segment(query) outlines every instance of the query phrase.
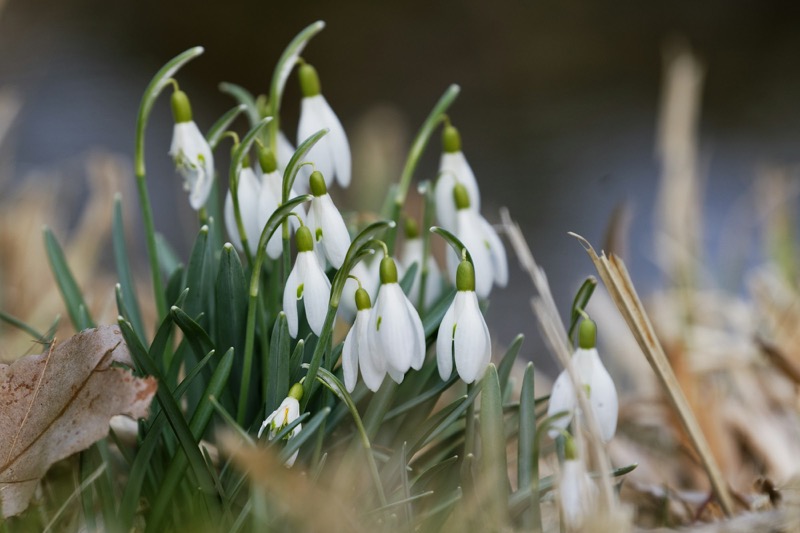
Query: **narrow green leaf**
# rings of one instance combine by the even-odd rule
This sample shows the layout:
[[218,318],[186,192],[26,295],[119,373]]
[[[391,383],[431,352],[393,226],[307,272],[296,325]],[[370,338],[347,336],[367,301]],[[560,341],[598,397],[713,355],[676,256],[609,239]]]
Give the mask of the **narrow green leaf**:
[[50,265],[73,325],[78,332],[88,328],[94,327],[94,322],[88,315],[87,308],[80,290],[70,270],[60,246],[50,229],[45,226],[44,231],[45,245]]
[[133,277],[130,267],[131,263],[126,249],[122,214],[121,197],[118,192],[114,199],[112,230],[112,238],[116,267],[123,298],[128,312],[126,316],[141,339],[145,339],[145,332]]
[[26,333],[32,337],[38,342],[45,344],[49,343],[49,342],[46,336],[40,333],[34,328],[23,321],[15,317],[0,310],[0,320]]
[[482,381],[482,392],[480,410],[481,467],[480,496],[484,503],[484,508],[488,514],[488,523],[496,525],[500,529],[508,520],[508,485],[506,451],[506,444],[502,406],[502,398],[498,376],[494,365],[490,364]]
[[501,388],[505,397],[509,388],[509,378],[518,354],[524,340],[524,335],[519,334],[511,343],[501,361],[498,368],[498,375]]
[[200,230],[193,246],[187,269],[186,287],[190,289],[185,304],[186,313],[194,317],[209,309],[209,301],[213,296],[213,287],[214,279],[209,258],[209,227],[205,224]]
[[415,277],[419,268],[419,266],[415,261],[404,274],[402,279],[399,284],[404,293],[407,295],[411,289]]
[[289,392],[290,354],[290,342],[291,338],[289,333],[288,324],[285,313],[280,312],[275,322],[270,343],[270,350],[267,371],[268,384],[266,392],[266,412],[270,412],[277,408]]
[[534,383],[534,367],[532,362],[527,364],[523,378],[520,396],[519,418],[518,455],[518,490],[529,487],[531,495],[530,506],[525,512],[522,519],[524,527],[529,530],[541,531],[542,527],[539,505],[538,474],[538,463],[539,459],[538,444],[536,437],[536,405]]
[[430,231],[442,237],[453,249],[459,258],[465,257],[469,262],[473,262],[469,251],[463,243],[451,232],[441,227],[433,226]]
[[218,87],[220,91],[232,97],[240,105],[236,106],[247,114],[250,127],[255,126],[261,119],[256,100],[252,93],[245,88],[237,84],[229,82],[221,82]]
[[384,422],[392,419],[411,410],[412,409],[432,399],[438,398],[442,393],[453,385],[458,381],[458,377],[455,373],[451,378],[446,381],[441,381],[433,387],[427,390],[396,407],[387,412],[383,419]]
[[218,144],[229,127],[242,112],[248,111],[247,105],[240,104],[227,111],[216,121],[208,131],[206,135],[206,138],[212,150],[216,150]]
[[568,330],[568,337],[572,343],[572,337],[581,315],[581,311],[584,311],[597,285],[597,279],[593,276],[589,276],[583,283],[576,294],[573,301],[570,318],[570,326]]

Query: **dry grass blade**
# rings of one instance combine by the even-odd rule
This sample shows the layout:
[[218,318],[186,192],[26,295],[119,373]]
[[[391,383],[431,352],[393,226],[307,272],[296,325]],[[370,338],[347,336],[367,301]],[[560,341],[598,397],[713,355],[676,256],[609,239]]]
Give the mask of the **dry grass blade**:
[[733,513],[733,502],[730,492],[693,411],[655,334],[653,327],[633,286],[624,263],[613,255],[609,259],[604,252],[599,257],[589,242],[578,234],[569,233],[577,238],[589,255],[608,290],[635,337],[647,359],[663,386],[672,405],[705,469],[712,487],[725,514],[729,516]]

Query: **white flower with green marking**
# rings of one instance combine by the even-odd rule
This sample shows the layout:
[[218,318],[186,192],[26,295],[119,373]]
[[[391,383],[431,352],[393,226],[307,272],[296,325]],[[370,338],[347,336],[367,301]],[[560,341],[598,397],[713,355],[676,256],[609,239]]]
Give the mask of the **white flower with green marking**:
[[[265,429],[269,428],[269,440],[273,440],[278,433],[294,421],[300,416],[300,410],[299,401],[302,397],[303,391],[303,387],[299,383],[292,386],[288,395],[276,410],[269,415],[263,422],[258,433],[258,437],[260,438]],[[287,441],[297,435],[302,430],[302,424],[297,424],[289,433],[286,438]],[[298,450],[284,463],[287,468],[291,467],[295,463],[299,450]]]
[[[276,159],[270,150],[262,149],[259,154],[259,160],[262,173],[262,183],[258,199],[258,211],[262,221],[262,228],[281,204],[282,198],[283,177],[278,168]],[[281,255],[283,247],[282,242],[282,230],[278,229],[272,235],[267,244],[267,253],[270,258],[276,259]],[[302,206],[298,206],[291,212],[295,215],[288,218],[290,230],[294,232],[299,228],[301,223],[306,218]],[[290,192],[289,199],[298,196],[293,188]]]
[[584,462],[577,457],[574,440],[569,436],[565,442],[565,460],[560,466],[558,481],[557,496],[562,518],[566,531],[580,531],[595,508],[595,504],[598,490],[596,486],[589,476]]
[[381,284],[369,325],[369,346],[374,355],[382,358],[385,363],[387,372],[396,383],[401,383],[407,371],[411,368],[417,370],[421,368],[425,357],[425,337],[420,317],[398,283],[397,267],[393,259],[387,256],[383,258],[380,264],[380,276]]
[[323,176],[319,171],[313,171],[310,178],[310,189],[313,196],[309,210],[306,223],[311,230],[316,242],[316,248],[322,259],[326,259],[334,268],[339,269],[342,265],[351,243],[350,237],[343,219],[328,193]]
[[484,318],[480,310],[475,290],[475,276],[472,264],[463,259],[458,268],[456,285],[457,292],[453,302],[442,319],[437,335],[437,364],[441,380],[448,380],[452,372],[454,358],[457,371],[462,380],[468,383],[473,383],[482,377],[491,360],[491,338]]
[[[586,390],[593,414],[598,424],[602,440],[608,443],[613,437],[616,429],[618,413],[618,398],[613,380],[601,361],[595,347],[596,327],[593,321],[585,318],[579,328],[579,347],[575,352],[572,359],[573,365],[577,372],[581,384]],[[577,407],[577,398],[570,375],[564,370],[559,375],[554,383],[549,402],[547,416],[552,416],[560,412],[569,412],[568,416],[557,419],[553,423],[554,428],[548,433],[553,439],[559,435],[559,429],[567,428]]]
[[461,139],[458,130],[449,124],[444,127],[442,139],[443,145],[443,152],[440,160],[439,173],[435,189],[436,215],[440,225],[449,231],[455,231],[456,225],[456,214],[457,210],[452,193],[455,184],[462,184],[467,190],[471,202],[469,208],[478,213],[480,209],[480,194],[476,179],[472,170],[461,150]]
[[385,361],[377,352],[370,349],[369,340],[369,327],[370,317],[373,312],[369,295],[365,289],[357,288],[355,295],[355,301],[357,309],[356,317],[352,327],[345,339],[342,354],[342,363],[345,386],[350,393],[354,390],[360,368],[362,377],[367,387],[374,392],[380,388],[386,373]]
[[330,296],[331,285],[320,264],[314,249],[313,238],[308,226],[302,226],[297,230],[296,239],[298,251],[294,266],[287,280],[283,296],[283,309],[286,315],[290,335],[295,338],[298,332],[298,317],[297,302],[302,299],[304,303],[306,315],[310,328],[316,335],[320,336],[327,312]]
[[[459,183],[453,187],[452,194],[457,208],[456,219],[456,228],[454,233],[470,253],[475,271],[476,281],[475,291],[480,298],[488,298],[493,284],[503,288],[508,282],[508,267],[505,249],[496,231],[478,212],[471,209],[470,197],[467,188]],[[460,259],[454,252],[447,255],[449,269],[451,276],[455,274],[456,268]]]
[[173,158],[177,169],[184,179],[184,189],[189,192],[189,199],[191,207],[197,211],[205,205],[212,188],[214,176],[214,161],[211,149],[207,141],[192,119],[191,107],[187,96],[183,91],[177,90],[172,95],[171,102],[175,122],[169,155]]
[[[348,141],[341,123],[321,92],[319,78],[315,68],[308,64],[302,64],[299,69],[299,76],[302,95],[300,118],[297,133],[297,141],[298,145],[315,133],[325,128],[330,131],[314,145],[306,156],[306,160],[312,162],[316,170],[320,171],[325,178],[328,187],[335,178],[342,187],[349,186],[351,175],[351,155]],[[306,183],[310,175],[309,167],[302,167],[297,177]]]

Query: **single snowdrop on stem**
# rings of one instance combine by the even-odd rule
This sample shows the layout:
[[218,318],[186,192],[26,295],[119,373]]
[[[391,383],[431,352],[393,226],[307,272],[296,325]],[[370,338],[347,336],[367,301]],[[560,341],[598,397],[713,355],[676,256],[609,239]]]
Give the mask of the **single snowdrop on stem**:
[[482,377],[491,360],[491,338],[484,318],[480,310],[475,290],[475,273],[472,264],[465,257],[458,266],[456,281],[457,292],[453,302],[445,314],[439,327],[436,346],[438,370],[442,380],[447,380],[451,376],[454,357],[458,374],[465,383],[473,383]]
[[349,233],[342,217],[327,191],[327,187],[322,174],[318,171],[313,171],[310,177],[310,189],[313,196],[307,217],[306,223],[314,235],[316,243],[316,248],[320,256],[321,262],[326,259],[336,270],[341,267],[351,242]]
[[184,179],[183,188],[189,192],[189,201],[192,208],[199,211],[206,203],[212,188],[214,176],[214,161],[211,149],[207,141],[193,120],[191,107],[187,94],[177,88],[177,83],[172,79],[175,89],[171,98],[172,111],[175,122],[169,155],[173,158],[177,169]]
[[[618,397],[612,378],[600,360],[596,347],[596,324],[586,315],[579,328],[579,346],[573,355],[572,362],[582,385],[585,389],[603,441],[608,443],[613,437],[616,429],[618,413]],[[577,407],[577,396],[568,372],[564,370],[559,375],[554,383],[548,406],[547,416],[550,417],[560,412],[569,412],[568,416],[559,418],[553,422],[554,428],[547,433],[554,439],[560,432],[568,426]]]
[[567,434],[564,449],[565,460],[560,466],[557,495],[564,527],[568,531],[580,531],[587,519],[594,510],[598,489],[588,474],[585,463],[578,457],[575,443],[573,438]]
[[294,266],[287,280],[283,296],[283,309],[286,315],[289,331],[292,338],[296,338],[298,331],[298,317],[297,302],[302,299],[305,305],[306,318],[311,329],[318,337],[321,333],[327,312],[330,295],[331,285],[320,264],[314,249],[314,242],[311,232],[307,226],[303,225],[298,229],[295,237],[298,251]]
[[342,363],[345,385],[348,391],[352,392],[356,385],[359,368],[364,382],[368,388],[374,392],[380,388],[386,373],[385,361],[378,353],[370,349],[369,342],[369,327],[370,317],[373,312],[369,295],[365,289],[359,286],[355,293],[354,299],[357,309],[356,317],[352,327],[345,338],[342,354]]
[[[505,249],[499,237],[494,229],[478,212],[471,209],[471,197],[466,187],[461,184],[455,184],[452,190],[452,196],[457,209],[455,235],[464,245],[470,253],[475,271],[476,281],[475,290],[479,298],[487,298],[493,285],[504,287],[508,280],[508,267]],[[454,251],[447,255],[450,274],[454,276],[458,263],[460,259]]]
[[435,188],[435,199],[437,220],[441,226],[449,231],[454,232],[456,225],[456,214],[457,210],[452,193],[454,185],[461,184],[466,188],[471,202],[469,208],[476,212],[480,211],[480,192],[473,172],[461,150],[461,139],[459,131],[447,121],[442,136],[443,152],[440,160],[439,175]]
[[[269,415],[263,422],[258,433],[258,437],[260,438],[265,429],[269,428],[269,441],[273,440],[280,431],[301,416],[299,402],[303,395],[303,388],[301,384],[297,383],[291,387],[288,395],[276,410]],[[302,430],[302,424],[297,424],[289,433],[286,437],[287,441],[297,435]],[[292,467],[296,460],[299,450],[298,450],[283,464],[288,468]]]
[[[250,164],[249,157],[245,156],[242,168],[239,172],[237,184],[238,204],[243,228],[247,239],[249,252],[252,256],[256,255],[261,231],[266,223],[266,219],[262,220],[259,210],[259,197],[262,186],[260,179],[256,175]],[[229,188],[224,205],[224,217],[226,228],[231,242],[238,251],[243,251],[241,236],[235,216],[232,192]]]
[[[321,92],[319,77],[315,68],[301,59],[298,71],[302,96],[297,138],[298,145],[315,133],[326,128],[330,131],[311,148],[305,159],[314,163],[316,169],[320,171],[326,180],[326,185],[330,186],[334,178],[343,187],[349,186],[351,175],[351,152],[345,132],[338,118]],[[310,176],[310,170],[303,166],[297,178],[307,182]]]
[[[262,173],[262,183],[258,198],[258,209],[262,229],[266,224],[269,218],[278,208],[282,202],[282,190],[283,176],[278,167],[276,159],[272,151],[267,148],[261,148],[259,152],[259,162]],[[275,231],[267,243],[267,253],[270,258],[276,259],[282,254],[282,231]],[[290,217],[288,222],[292,231],[297,231],[305,216],[303,208],[299,206],[292,211],[296,216]],[[290,198],[296,197],[297,194],[293,188],[290,193]]]

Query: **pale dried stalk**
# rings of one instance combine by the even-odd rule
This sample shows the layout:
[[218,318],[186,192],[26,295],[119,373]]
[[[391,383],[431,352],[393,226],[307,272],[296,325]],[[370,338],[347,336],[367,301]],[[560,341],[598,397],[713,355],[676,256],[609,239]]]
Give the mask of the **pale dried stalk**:
[[635,337],[647,359],[665,390],[670,401],[705,469],[712,487],[725,514],[729,516],[733,514],[733,500],[723,477],[700,426],[683,391],[680,386],[633,285],[623,262],[612,254],[609,259],[603,251],[599,257],[589,242],[581,236],[574,233],[569,234],[577,238],[589,255],[608,290]]
[[[573,388],[577,393],[578,404],[589,432],[588,446],[581,449],[588,449],[595,464],[600,469],[600,493],[604,504],[601,508],[611,517],[620,516],[619,507],[610,477],[611,465],[600,435],[599,426],[596,420],[584,387],[573,364],[570,349],[567,343],[568,334],[561,320],[543,269],[537,265],[518,225],[511,220],[508,209],[503,208],[500,213],[504,229],[523,269],[528,273],[539,295],[532,299],[532,305],[544,337],[549,346],[567,372],[573,384]],[[580,432],[576,432],[575,439],[581,439]]]

